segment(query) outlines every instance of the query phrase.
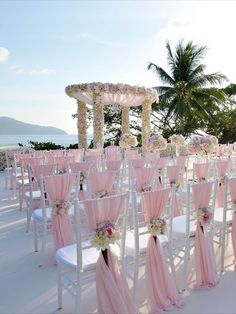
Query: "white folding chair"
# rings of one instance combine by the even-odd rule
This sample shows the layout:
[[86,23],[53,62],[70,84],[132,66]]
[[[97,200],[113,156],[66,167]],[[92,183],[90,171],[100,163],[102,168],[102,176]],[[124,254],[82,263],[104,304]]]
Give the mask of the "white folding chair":
[[[167,217],[172,210],[173,194],[173,189],[169,188],[157,190],[154,191],[141,193],[141,208],[138,202],[139,202],[138,198],[140,197],[137,192],[132,192],[132,218],[133,220],[129,230],[127,231],[126,238],[126,250],[125,254],[127,262],[130,261],[133,265],[133,274],[128,274],[133,280],[133,296],[135,301],[137,296],[137,292],[139,271],[139,267],[145,264],[145,260],[146,252],[147,245],[150,234],[149,235],[147,224],[144,217],[145,213],[143,209],[142,202],[143,195],[154,194],[157,199],[162,197],[162,193],[169,192],[169,200],[166,206],[165,211],[165,217]],[[167,260],[169,261],[175,283],[176,283],[175,272],[172,256],[172,249],[171,240],[168,235],[158,235],[162,248],[166,249],[167,253]]]
[[81,218],[81,208],[86,211],[88,204],[93,204],[95,211],[98,203],[99,203],[99,207],[108,202],[110,202],[110,206],[112,206],[112,201],[119,198],[121,199],[121,204],[122,210],[117,225],[121,232],[121,236],[120,247],[116,244],[112,245],[112,250],[118,253],[123,268],[123,262],[126,232],[126,220],[128,201],[128,194],[122,194],[118,195],[97,199],[92,199],[79,202],[75,199],[75,219],[76,243],[59,249],[56,254],[56,259],[58,266],[58,308],[61,309],[63,305],[62,303],[63,289],[67,290],[75,299],[75,312],[79,313],[81,309],[81,300],[82,288],[84,285],[95,281],[95,277],[96,263],[100,252],[94,247],[92,246],[90,242],[92,235],[88,228],[87,220]]

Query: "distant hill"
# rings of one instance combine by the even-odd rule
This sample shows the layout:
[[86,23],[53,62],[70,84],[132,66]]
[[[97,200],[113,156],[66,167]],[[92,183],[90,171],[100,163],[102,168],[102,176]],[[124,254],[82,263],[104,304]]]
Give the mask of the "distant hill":
[[52,134],[54,135],[67,134],[64,130],[54,127],[46,126],[42,126],[26,123],[7,117],[0,117],[0,134],[4,135],[13,134],[29,134],[40,135],[42,134],[47,135]]

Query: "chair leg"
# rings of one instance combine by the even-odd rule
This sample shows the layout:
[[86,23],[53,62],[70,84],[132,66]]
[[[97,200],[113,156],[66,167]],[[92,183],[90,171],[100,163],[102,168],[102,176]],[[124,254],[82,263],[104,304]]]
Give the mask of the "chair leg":
[[188,239],[185,247],[184,260],[184,283],[183,290],[186,290],[187,289],[188,277],[188,268],[190,256],[190,244]]
[[170,265],[172,274],[175,284],[176,287],[179,292],[179,289],[176,277],[176,273],[173,259],[173,254],[172,249],[169,245],[168,248],[167,247],[169,257]]
[[133,285],[133,299],[136,304],[137,293],[135,292],[137,292],[138,276],[139,272],[139,268],[138,257],[136,256],[134,263],[134,270]]
[[62,271],[59,265],[58,267],[58,272],[57,270],[58,278],[58,284],[57,282],[58,286],[58,308],[59,310],[62,309],[62,291],[63,293],[62,289],[63,291],[62,282]]
[[75,313],[81,313],[81,286],[80,273],[77,273],[77,277],[76,292],[75,308]]
[[22,187],[19,187],[19,202],[20,208],[19,206],[20,211],[22,211],[23,205],[23,191]]
[[38,237],[37,224],[35,220],[34,221],[34,251],[37,252],[38,252]]
[[31,200],[27,202],[27,209],[26,207],[27,215],[27,225],[26,232],[28,233],[30,228],[30,224],[33,211],[33,201]]

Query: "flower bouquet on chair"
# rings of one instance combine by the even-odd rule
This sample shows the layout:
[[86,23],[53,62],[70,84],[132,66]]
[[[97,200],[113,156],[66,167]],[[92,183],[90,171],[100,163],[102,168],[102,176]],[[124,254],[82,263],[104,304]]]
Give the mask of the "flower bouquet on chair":
[[152,135],[149,139],[149,143],[148,141],[150,151],[153,152],[164,150],[165,150],[167,146],[167,142],[165,138],[161,135],[157,134],[158,135]]
[[214,145],[211,138],[208,136],[195,136],[193,137],[192,137],[189,144],[188,145],[188,149],[190,154],[204,155],[208,155],[212,153],[214,150]]
[[119,146],[122,148],[127,149],[127,148],[136,147],[138,144],[136,136],[133,135],[129,133],[123,133],[121,137],[119,142]]
[[179,134],[173,134],[173,135],[169,137],[170,142],[175,145],[176,149],[176,156],[179,156],[180,155],[181,147],[185,146],[185,140],[183,136]]
[[110,245],[116,243],[114,242],[120,239],[120,233],[116,226],[112,223],[110,221],[106,221],[98,224],[97,225],[95,232],[91,241],[91,244],[99,250],[101,249],[104,259],[107,265],[108,265],[108,260],[107,251],[110,247]]

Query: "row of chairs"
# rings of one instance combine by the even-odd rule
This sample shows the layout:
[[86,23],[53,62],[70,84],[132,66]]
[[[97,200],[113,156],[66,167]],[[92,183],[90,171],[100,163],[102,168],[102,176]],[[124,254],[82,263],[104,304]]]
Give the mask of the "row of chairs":
[[[148,223],[153,217],[165,218],[168,223],[169,229],[167,235],[158,235],[161,248],[167,250],[167,257],[171,270],[173,283],[178,287],[175,275],[175,270],[174,261],[176,257],[182,261],[183,265],[183,276],[182,289],[186,289],[190,255],[190,251],[195,247],[195,253],[199,259],[203,258],[196,267],[197,277],[196,288],[211,287],[217,283],[218,279],[213,250],[213,234],[216,233],[216,227],[222,227],[225,235],[227,224],[223,213],[233,211],[234,197],[232,190],[227,195],[228,202],[226,207],[222,210],[222,217],[221,226],[214,223],[209,226],[209,230],[207,229],[202,230],[197,218],[196,213],[201,207],[211,207],[214,216],[215,200],[218,181],[208,182],[189,184],[187,188],[188,192],[187,202],[183,215],[174,218],[173,203],[175,192],[175,188],[168,188],[142,193],[132,192],[129,199],[129,194],[112,196],[100,199],[92,199],[79,202],[75,201],[75,225],[77,245],[73,244],[57,250],[56,258],[58,265],[58,276],[59,307],[62,307],[62,286],[70,291],[70,288],[74,289],[73,294],[76,295],[77,307],[80,307],[80,301],[81,286],[89,281],[94,280],[94,276],[91,276],[91,271],[94,274],[98,253],[91,245],[89,241],[91,238],[91,231],[88,226],[87,211],[93,210],[96,217],[96,211],[102,208],[106,208],[105,203],[108,202],[111,209],[115,207],[115,200],[119,198],[124,197],[123,211],[120,217],[121,221],[117,223],[122,231],[122,241],[124,242],[119,243],[121,252],[120,258],[122,267],[128,270],[127,261],[133,261],[133,270],[129,276],[133,281],[133,295],[135,300],[138,287],[138,279],[140,266],[146,264],[146,256],[148,243],[150,236],[148,230]],[[236,178],[230,178],[225,181],[226,186],[230,186],[236,184]],[[201,265],[208,262],[210,259],[210,265],[211,269],[201,269]],[[224,258],[225,246],[225,240],[222,243],[222,259]],[[72,273],[76,276],[79,281],[72,281]],[[81,211],[87,218],[87,219],[81,219]],[[67,286],[68,280],[73,282],[72,286]],[[102,221],[107,218],[103,216]],[[130,210],[132,219],[130,220]]]

